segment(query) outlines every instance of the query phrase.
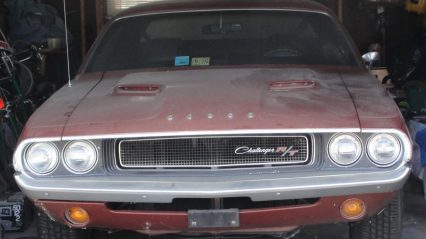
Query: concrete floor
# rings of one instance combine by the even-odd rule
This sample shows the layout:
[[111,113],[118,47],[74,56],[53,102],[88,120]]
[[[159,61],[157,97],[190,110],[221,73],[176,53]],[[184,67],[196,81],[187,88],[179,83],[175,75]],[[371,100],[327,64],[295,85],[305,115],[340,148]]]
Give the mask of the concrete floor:
[[[403,239],[426,239],[426,201],[423,197],[423,193],[419,182],[415,180],[411,179],[405,188],[405,204],[403,228]],[[296,236],[291,239],[349,239],[348,234],[348,228],[347,224],[335,224],[331,225],[323,225],[306,227]],[[132,232],[121,232],[110,234],[103,232],[96,232],[96,235],[94,239],[147,239],[148,237]],[[10,233],[5,235],[4,239],[24,239],[36,238],[36,227],[34,222],[25,233]],[[182,239],[185,237],[171,236],[163,236],[156,239],[166,239],[177,238]],[[255,239],[278,238],[276,237],[267,237],[253,236],[249,239]],[[210,237],[214,239],[218,237]],[[241,239],[241,236],[236,238]]]

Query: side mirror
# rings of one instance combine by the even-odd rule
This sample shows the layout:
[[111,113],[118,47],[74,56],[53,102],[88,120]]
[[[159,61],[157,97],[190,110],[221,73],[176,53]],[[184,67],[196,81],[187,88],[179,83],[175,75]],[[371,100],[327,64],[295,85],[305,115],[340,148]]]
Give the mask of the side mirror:
[[369,52],[363,55],[362,58],[365,64],[368,68],[370,71],[373,68],[374,64],[380,61],[380,56],[379,52],[375,51],[371,52]]

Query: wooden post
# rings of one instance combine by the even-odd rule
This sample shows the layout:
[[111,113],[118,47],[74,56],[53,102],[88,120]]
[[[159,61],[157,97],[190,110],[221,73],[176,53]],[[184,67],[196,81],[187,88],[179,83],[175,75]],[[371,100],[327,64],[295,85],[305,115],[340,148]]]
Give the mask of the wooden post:
[[87,51],[86,42],[86,31],[85,27],[86,23],[86,15],[85,6],[85,2],[84,0],[80,0],[80,18],[81,36],[81,48],[82,58],[84,59],[86,55],[86,49]]
[[105,0],[95,0],[96,16],[96,21],[97,33],[99,34],[101,31],[104,25],[106,16],[106,7]]
[[338,17],[341,22],[342,24],[343,22],[343,0],[338,0]]

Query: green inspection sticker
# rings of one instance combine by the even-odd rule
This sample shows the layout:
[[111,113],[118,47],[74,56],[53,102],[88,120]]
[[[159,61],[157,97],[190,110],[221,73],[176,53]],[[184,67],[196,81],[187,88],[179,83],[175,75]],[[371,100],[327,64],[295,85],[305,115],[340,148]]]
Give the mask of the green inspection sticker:
[[209,66],[210,64],[210,57],[193,57],[191,61],[191,66]]

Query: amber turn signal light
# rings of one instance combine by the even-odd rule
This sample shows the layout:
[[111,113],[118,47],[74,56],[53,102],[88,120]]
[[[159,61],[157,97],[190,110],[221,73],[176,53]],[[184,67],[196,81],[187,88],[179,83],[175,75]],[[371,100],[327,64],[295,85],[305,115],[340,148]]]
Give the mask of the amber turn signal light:
[[78,207],[72,207],[68,209],[65,214],[66,219],[72,224],[77,225],[84,225],[88,223],[90,219],[89,215],[85,209]]
[[1,97],[0,99],[0,110],[5,108],[5,103],[3,99]]
[[356,220],[361,218],[365,216],[366,212],[366,207],[365,203],[361,200],[356,198],[352,198],[345,201],[341,204],[340,211],[342,216],[346,219],[352,220]]

